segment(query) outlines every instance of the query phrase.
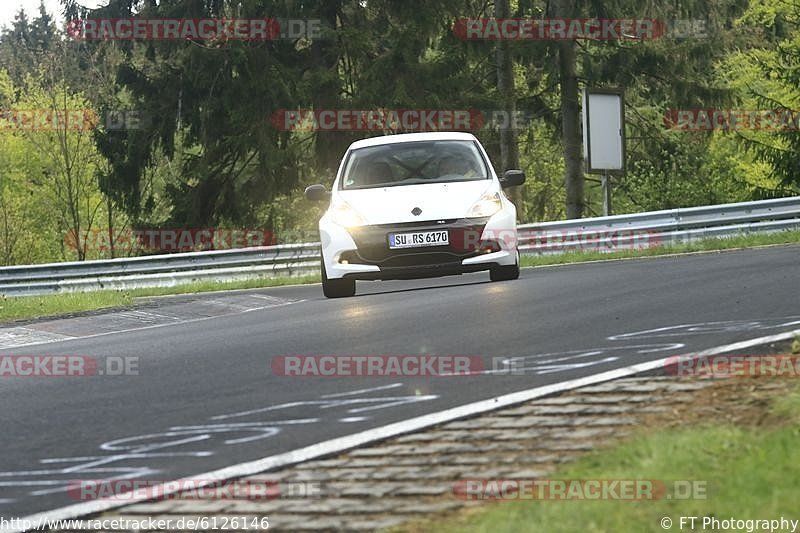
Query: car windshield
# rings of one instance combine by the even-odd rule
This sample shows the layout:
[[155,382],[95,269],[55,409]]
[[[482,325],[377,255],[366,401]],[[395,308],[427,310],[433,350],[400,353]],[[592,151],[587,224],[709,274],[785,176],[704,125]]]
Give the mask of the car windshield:
[[357,189],[427,183],[434,183],[488,179],[488,171],[483,158],[473,141],[446,140],[448,141],[426,141],[388,144],[353,150],[348,158],[341,183],[341,189]]

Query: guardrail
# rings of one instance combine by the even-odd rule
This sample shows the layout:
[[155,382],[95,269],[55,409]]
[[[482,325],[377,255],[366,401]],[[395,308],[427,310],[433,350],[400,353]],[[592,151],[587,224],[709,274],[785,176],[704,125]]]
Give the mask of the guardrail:
[[[233,281],[264,277],[287,277],[317,273],[319,269],[319,242],[216,251],[181,253],[106,260],[0,267],[0,294],[8,297],[62,292],[173,286],[194,281]],[[658,211],[634,214],[519,225],[519,251],[526,254],[552,254],[575,250],[613,251],[687,242],[712,237],[723,237],[746,233],[760,233],[800,229],[800,196],[770,200]]]
[[669,244],[686,243],[712,237],[726,237],[744,233],[765,233],[785,230],[800,229],[800,196],[777,199],[666,210],[632,214],[519,225],[520,252],[546,254],[582,249],[611,251]]

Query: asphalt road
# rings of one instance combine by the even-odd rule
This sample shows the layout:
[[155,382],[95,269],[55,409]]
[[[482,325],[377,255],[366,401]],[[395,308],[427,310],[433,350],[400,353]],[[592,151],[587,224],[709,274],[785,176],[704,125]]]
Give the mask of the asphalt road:
[[[318,285],[262,289],[256,293],[282,299],[287,305],[210,319],[182,322],[156,328],[1,350],[0,355],[74,354],[105,358],[138,357],[138,375],[44,378],[0,377],[0,516],[17,517],[76,503],[66,489],[73,480],[130,477],[162,481],[194,475],[457,405],[641,362],[790,330],[800,326],[800,246],[788,246],[755,250],[527,269],[517,281],[491,284],[486,273],[411,282],[359,282],[356,298],[325,300]],[[270,365],[274,356],[319,354],[386,355],[479,355],[490,369],[493,357],[524,358],[524,375],[485,374],[465,377],[390,378],[288,377],[274,374]]]

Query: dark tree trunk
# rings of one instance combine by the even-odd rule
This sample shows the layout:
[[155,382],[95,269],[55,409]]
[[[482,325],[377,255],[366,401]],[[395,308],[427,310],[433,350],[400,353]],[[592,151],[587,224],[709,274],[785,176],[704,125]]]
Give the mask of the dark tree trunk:
[[[518,135],[515,118],[516,114],[516,103],[514,82],[513,59],[509,49],[509,42],[501,40],[497,42],[496,52],[497,74],[497,88],[501,98],[502,109],[507,119],[499,131],[501,164],[500,172],[511,169],[519,169]],[[494,14],[496,18],[510,18],[510,9],[509,0],[495,0]],[[521,188],[511,188],[511,199],[517,206],[521,208]]]
[[[580,119],[575,42],[570,40],[558,41],[558,63],[560,86],[560,101],[562,116],[562,140],[565,163],[566,217],[569,219],[582,218],[584,205],[584,178],[582,164]],[[569,17],[571,13],[571,0],[556,0],[553,5],[555,17]]]

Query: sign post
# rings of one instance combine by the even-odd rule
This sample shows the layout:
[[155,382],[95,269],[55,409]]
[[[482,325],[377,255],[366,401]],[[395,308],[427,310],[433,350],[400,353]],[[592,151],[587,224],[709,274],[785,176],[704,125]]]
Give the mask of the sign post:
[[603,198],[603,216],[612,215],[610,175],[624,175],[625,165],[625,136],[624,93],[623,89],[607,89],[587,88],[583,90],[582,104],[583,140],[585,169],[588,174],[601,174]]

